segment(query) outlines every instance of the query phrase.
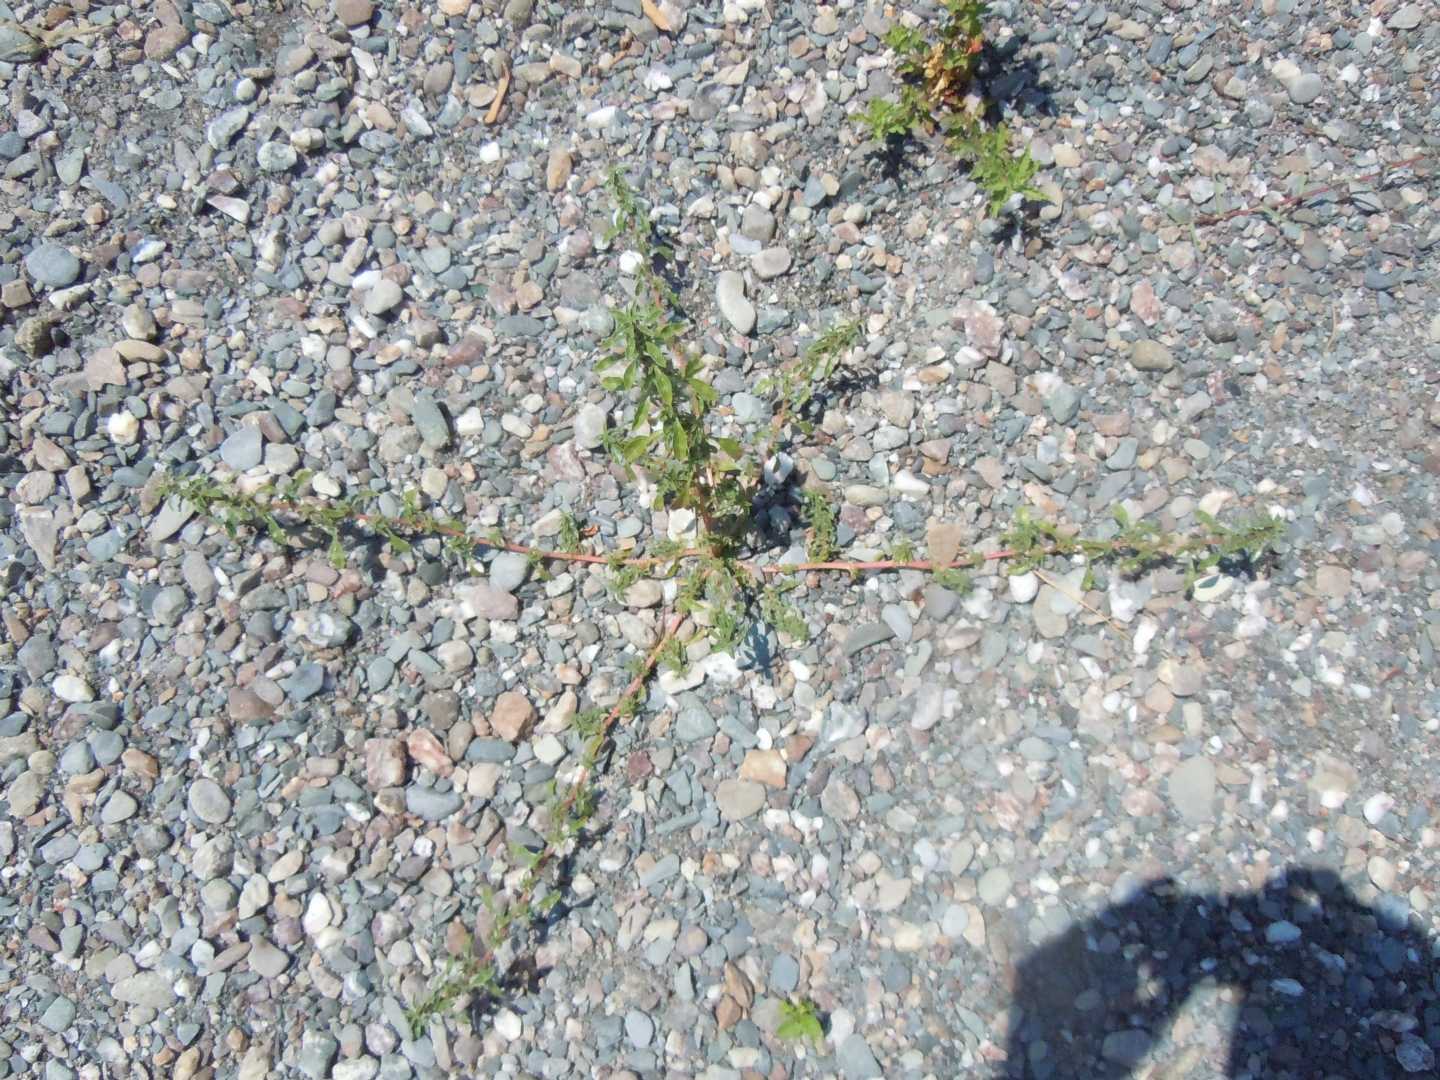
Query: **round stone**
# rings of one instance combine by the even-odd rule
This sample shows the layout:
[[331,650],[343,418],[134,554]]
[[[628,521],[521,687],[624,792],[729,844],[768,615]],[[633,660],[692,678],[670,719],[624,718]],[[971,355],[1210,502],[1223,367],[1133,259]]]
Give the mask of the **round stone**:
[[1300,105],[1307,105],[1314,102],[1322,93],[1324,89],[1324,82],[1319,75],[1312,73],[1305,73],[1290,81],[1287,87],[1287,91],[1293,103]]
[[61,288],[71,285],[81,274],[81,264],[79,259],[64,247],[54,244],[42,244],[27,255],[24,261],[25,270],[39,284],[52,288]]
[[188,796],[188,802],[191,810],[200,820],[210,824],[222,824],[230,818],[232,807],[231,800],[224,790],[216,781],[206,778],[202,778],[191,785]]

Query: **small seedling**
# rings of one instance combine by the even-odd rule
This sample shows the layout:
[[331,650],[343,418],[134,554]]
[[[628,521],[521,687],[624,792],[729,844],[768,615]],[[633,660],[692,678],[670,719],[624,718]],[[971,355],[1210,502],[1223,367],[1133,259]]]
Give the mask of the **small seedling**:
[[795,999],[780,1003],[781,1021],[774,1032],[780,1039],[788,1041],[809,1041],[818,1047],[823,1044],[824,1036],[823,1024],[818,1009],[814,1003],[808,999]]

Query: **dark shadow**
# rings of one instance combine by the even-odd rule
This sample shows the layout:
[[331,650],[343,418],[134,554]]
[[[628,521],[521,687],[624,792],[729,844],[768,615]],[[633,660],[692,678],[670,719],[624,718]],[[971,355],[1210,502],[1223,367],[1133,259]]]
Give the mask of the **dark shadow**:
[[[1374,906],[1361,902],[1332,870],[1298,866],[1255,892],[1216,895],[1186,892],[1169,879],[1152,881],[1127,901],[1113,905],[1044,946],[1020,963],[1010,1018],[1008,1060],[993,1073],[996,1078],[1115,1080],[1134,1075],[1192,993],[1208,985],[1238,992],[1225,1072],[1227,1077],[1278,1080],[1436,1076],[1436,1049],[1440,1044],[1440,945],[1415,924],[1404,902],[1388,897]],[[1152,1060],[1165,1065],[1163,1049]]]

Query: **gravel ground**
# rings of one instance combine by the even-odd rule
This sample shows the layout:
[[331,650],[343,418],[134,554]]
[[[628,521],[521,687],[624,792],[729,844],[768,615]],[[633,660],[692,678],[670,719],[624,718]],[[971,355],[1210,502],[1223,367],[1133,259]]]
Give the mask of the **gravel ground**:
[[[139,5],[76,4],[101,31],[39,46],[16,27],[45,13],[0,2],[0,380],[0,585],[0,1077],[798,1077],[1435,1075],[1440,999],[1435,979],[1440,610],[1440,316],[1435,315],[1440,206],[1431,159],[1384,182],[1350,183],[1281,214],[1195,219],[1366,173],[1440,143],[1440,23],[1424,3],[996,3],[990,90],[1042,165],[1049,202],[1021,229],[983,220],[976,187],[923,141],[892,176],[844,117],[892,86],[880,38],[895,13],[879,3],[737,0],[662,5],[666,34],[631,0],[439,0],[435,3],[159,0]],[[845,554],[982,543],[1022,508],[1093,529],[1119,504],[1170,529],[1194,529],[1197,511],[1283,515],[1289,538],[1259,576],[1215,577],[1187,598],[1177,574],[1098,578],[1080,606],[1083,567],[982,579],[964,599],[911,572],[852,582],[812,576],[792,596],[814,637],[715,657],[657,683],[640,718],[620,733],[599,816],[607,829],[572,862],[574,905],[537,950],[535,981],[486,1015],[449,1016],[415,1039],[403,1017],[478,915],[480,886],[514,879],[510,845],[537,841],[548,782],[574,769],[570,715],[614,700],[658,630],[668,586],[645,585],[614,603],[599,571],[529,581],[524,560],[501,555],[469,576],[425,544],[402,558],[360,540],[340,573],[315,550],[226,535],[157,493],[165,474],[210,474],[244,486],[310,469],[321,498],[370,488],[393,513],[403,490],[518,542],[549,542],[570,507],[616,546],[666,532],[598,446],[622,403],[599,388],[593,361],[628,281],[603,241],[611,166],[624,167],[675,241],[691,314],[736,433],[766,421],[753,384],[839,316],[864,320],[859,388],[833,400],[793,468],[835,495]],[[815,1001],[828,1025],[820,1047],[777,1040],[778,1005],[790,995]],[[764,508],[779,558],[804,540],[791,510]]]

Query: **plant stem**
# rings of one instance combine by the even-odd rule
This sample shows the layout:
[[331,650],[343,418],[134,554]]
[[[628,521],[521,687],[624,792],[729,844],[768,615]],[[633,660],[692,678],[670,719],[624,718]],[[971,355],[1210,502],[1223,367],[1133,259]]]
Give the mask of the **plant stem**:
[[1337,189],[1351,183],[1361,183],[1381,178],[1391,173],[1426,160],[1429,155],[1420,154],[1383,167],[1373,172],[1359,176],[1346,178],[1284,198],[1276,204],[1255,203],[1218,214],[1204,216],[1196,219],[1196,224],[1206,226],[1220,223],[1238,217],[1266,211],[1274,212],[1285,209],[1311,198]]

